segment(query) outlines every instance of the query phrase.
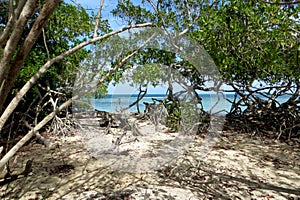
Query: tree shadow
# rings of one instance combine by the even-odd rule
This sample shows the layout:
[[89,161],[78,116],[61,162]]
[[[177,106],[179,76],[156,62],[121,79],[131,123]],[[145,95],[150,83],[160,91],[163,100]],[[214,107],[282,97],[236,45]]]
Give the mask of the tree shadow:
[[288,199],[293,197],[300,196],[299,155],[299,148],[285,144],[261,140],[231,133],[224,133],[208,155],[203,160],[199,160],[195,153],[202,145],[203,138],[196,138],[189,151],[172,162],[156,171],[142,173],[126,172],[117,171],[107,166],[102,165],[101,160],[93,158],[85,151],[84,146],[80,141],[68,141],[63,143],[59,142],[56,149],[48,149],[39,144],[31,143],[26,151],[20,151],[11,162],[11,169],[22,169],[26,160],[34,158],[32,173],[27,176],[16,180],[6,185],[1,188],[1,199],[36,199],[40,198],[47,199],[128,199],[132,197],[136,199],[231,199],[242,199],[246,197],[256,198],[279,197]]

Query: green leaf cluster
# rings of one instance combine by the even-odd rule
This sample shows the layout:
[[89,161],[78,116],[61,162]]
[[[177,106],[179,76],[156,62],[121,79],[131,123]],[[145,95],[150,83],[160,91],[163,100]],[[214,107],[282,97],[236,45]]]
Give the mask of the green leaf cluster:
[[296,33],[299,28],[299,24],[294,19],[299,17],[299,6],[292,9],[285,9],[279,6],[267,4],[262,1],[241,1],[233,0],[231,1],[223,1],[222,6],[215,8],[206,9],[199,19],[198,22],[199,29],[190,33],[190,35],[201,43],[211,55],[216,63],[225,80],[239,82],[245,84],[251,83],[255,80],[260,79],[272,83],[281,81],[286,77],[294,77],[296,80],[300,75],[297,69],[299,65],[299,54],[297,55],[299,44],[299,39]]
[[[91,35],[92,25],[90,16],[84,9],[61,2],[59,6],[50,19],[37,41],[24,64],[24,66],[21,70],[17,81],[15,85],[16,88],[21,87],[32,76],[36,73],[38,69],[50,59],[68,50],[81,42],[86,40],[87,37]],[[66,58],[62,61],[54,64],[40,79],[39,83],[43,85],[46,81],[50,84],[50,88],[53,89],[72,86],[74,80],[77,67],[90,51],[86,49],[81,49],[74,54]],[[35,17],[31,20],[34,21]]]

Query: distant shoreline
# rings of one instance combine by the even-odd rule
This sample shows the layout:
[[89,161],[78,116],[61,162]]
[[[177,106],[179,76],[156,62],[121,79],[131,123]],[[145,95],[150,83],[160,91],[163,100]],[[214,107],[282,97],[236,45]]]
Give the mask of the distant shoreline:
[[[106,94],[104,95],[103,96],[103,97],[97,98],[95,99],[109,98],[126,97],[138,97],[139,94]],[[165,94],[160,94],[156,93],[158,94],[152,93],[154,94],[149,93],[151,94],[146,94],[145,97],[167,97],[167,95]],[[217,94],[215,93],[200,93],[199,96],[202,97],[206,97],[217,96]],[[234,97],[235,93],[227,93],[223,95],[227,96],[225,97],[231,98],[229,97]],[[221,95],[220,93],[219,95]]]
[[[138,94],[106,94],[101,97],[97,98],[91,98],[91,106],[95,109],[108,112],[115,112],[127,107],[134,102],[135,102],[138,97]],[[227,114],[231,109],[232,104],[225,99],[228,99],[233,102],[235,98],[239,99],[240,98],[237,94],[231,93],[225,93],[224,96],[222,94],[202,93],[198,95],[200,95],[202,102],[203,110],[208,111],[217,103],[217,106],[214,107],[213,112],[214,113],[224,110],[224,114]],[[168,96],[164,94],[146,94],[143,99],[141,99],[138,103],[140,111],[143,111],[145,108],[144,102],[153,103],[153,99],[163,100]],[[278,102],[282,103],[286,101],[288,96],[282,96],[277,99]],[[127,112],[137,113],[137,107],[133,105]],[[247,107],[241,107],[242,111]]]
[[[103,98],[109,98],[124,97],[138,97],[138,94],[106,94],[108,95],[103,95]],[[145,97],[167,97],[167,95],[163,94],[146,94]]]
[[[217,96],[224,98],[224,97],[233,100],[236,96],[239,100],[240,96],[238,94],[234,93],[225,93],[221,94],[206,92],[208,93],[203,93],[197,94],[202,98],[217,98]],[[93,98],[96,100],[100,99],[119,98],[126,98],[130,97],[133,98],[133,97],[137,98],[139,94],[104,94],[103,96],[98,98]],[[151,93],[145,95],[144,98],[167,98],[167,95],[165,94],[153,93],[152,95]],[[285,95],[277,97],[276,99],[281,103],[285,102],[290,96],[291,95],[286,94]],[[267,97],[260,95],[256,95],[260,98],[264,100],[266,100],[269,98],[265,98]]]

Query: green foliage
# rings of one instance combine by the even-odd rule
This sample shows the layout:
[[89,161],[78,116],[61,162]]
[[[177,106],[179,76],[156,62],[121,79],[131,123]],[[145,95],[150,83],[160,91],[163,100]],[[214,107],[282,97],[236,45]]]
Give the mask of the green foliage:
[[170,101],[166,100],[165,105],[166,108],[168,113],[167,120],[167,124],[166,124],[170,129],[174,131],[178,131],[180,127],[180,123],[183,117],[181,112],[180,105],[179,101]]
[[[18,90],[49,60],[67,51],[85,40],[92,35],[93,27],[92,20],[93,16],[90,16],[83,8],[72,6],[62,1],[49,20],[30,52],[21,69],[10,95],[7,99],[8,103]],[[42,74],[36,85],[26,94],[24,104],[20,104],[18,108],[19,113],[25,113],[26,117],[33,117],[38,116],[38,120],[41,119],[54,109],[48,101],[47,90],[49,89],[59,93],[52,93],[52,97],[58,100],[58,105],[59,105],[72,96],[72,89],[78,68],[83,59],[87,56],[90,51],[89,49],[82,49],[58,62],[54,63],[49,70]],[[34,22],[38,16],[37,13],[32,16],[21,40],[24,40]],[[101,20],[99,33],[101,33],[101,28],[106,26]],[[42,105],[45,107],[38,107]]]
[[160,83],[159,81],[159,77],[161,77],[163,73],[161,72],[160,67],[158,64],[146,64],[143,66],[137,67],[134,71],[132,77],[133,82],[139,85],[146,85],[149,83],[151,83],[154,87],[158,85]]
[[[83,41],[91,34],[92,27],[91,18],[86,11],[80,8],[61,2],[60,5],[51,17],[44,30],[45,32],[41,34],[37,42],[25,62],[24,66],[21,70],[17,81],[14,87],[21,87],[30,77],[34,75],[39,68],[46,63],[48,59],[52,58],[64,52]],[[39,82],[43,84],[47,81],[50,85],[50,89],[54,89],[72,86],[75,76],[75,71],[80,62],[86,57],[90,50],[82,49],[62,61],[53,65],[41,78]]]
[[[128,0],[124,1],[119,1],[119,6],[113,11],[121,18],[134,21],[152,21],[158,26],[163,26],[168,30],[174,33],[177,33],[189,28],[188,34],[202,45],[209,53],[213,58],[225,80],[230,82],[235,81],[248,84],[258,79],[272,83],[279,82],[287,77],[292,78],[299,79],[300,75],[298,68],[299,64],[299,31],[299,6],[289,7],[284,7],[253,0],[247,1],[240,1],[236,0],[226,1],[184,1],[159,1],[156,7],[157,12],[149,8],[150,4],[146,2],[144,4],[136,6]],[[152,52],[147,52],[150,57]]]
[[260,79],[272,83],[280,81],[287,77],[299,78],[299,72],[295,74],[295,66],[299,65],[295,52],[298,45],[294,45],[298,38],[294,33],[293,29],[299,29],[299,25],[291,17],[298,14],[292,10],[282,9],[280,6],[267,4],[261,1],[237,1],[233,0],[225,2],[226,4],[218,8],[212,8],[204,10],[205,14],[201,15],[198,21],[199,30],[194,30],[190,35],[204,45],[207,50],[214,59],[225,79],[229,81],[235,81],[247,84],[251,83],[255,80]]
[[[271,115],[276,118],[286,111],[286,106],[280,104],[276,98],[288,93],[291,95],[287,103],[297,110],[299,106],[300,70],[299,71],[300,49],[299,31],[300,25],[300,5],[283,5],[269,4],[263,1],[218,0],[214,1],[203,0],[197,1],[183,1],[175,0],[157,1],[157,5],[151,5],[148,0],[137,6],[130,1],[119,1],[120,5],[113,12],[128,22],[145,21],[151,21],[155,26],[163,28],[175,41],[179,33],[184,33],[192,38],[206,50],[213,59],[221,74],[221,78],[228,84],[234,87],[234,91],[244,98],[238,101],[239,106],[243,105],[250,108],[251,114],[261,120],[266,120],[259,114],[269,110],[272,104],[281,109],[272,109]],[[173,55],[155,50],[151,51],[145,50],[134,61],[146,68],[154,64],[162,64],[176,70],[188,80],[194,90],[202,90],[207,80],[189,60],[177,54]],[[174,118],[180,118],[180,114],[170,104],[170,110],[174,110]],[[296,124],[295,119],[285,123]],[[201,60],[203,55],[199,54],[197,59]],[[266,97],[268,101],[263,100],[261,96]],[[139,75],[136,82],[141,82]],[[258,81],[261,86],[254,86]],[[177,124],[176,120],[171,123]]]
[[116,8],[112,11],[112,14],[117,17],[118,17],[123,20],[129,24],[134,24],[143,23],[148,21],[151,20],[151,16],[153,20],[153,16],[150,11],[145,8],[144,8],[139,4],[135,4],[129,0],[118,0],[118,4]]
[[[46,63],[50,59],[64,52],[83,41],[91,34],[92,27],[91,18],[86,11],[80,8],[61,2],[61,3],[50,19],[45,28],[43,33],[40,36],[25,62],[24,66],[21,70],[17,81],[15,87],[20,87],[32,76],[36,73],[38,69]],[[45,87],[46,81],[50,88],[55,90],[59,88],[63,89],[63,92],[67,92],[65,89],[72,86],[76,75],[77,65],[86,57],[90,50],[82,49],[73,54],[62,61],[53,65],[47,72],[43,74],[39,82],[41,84]]]

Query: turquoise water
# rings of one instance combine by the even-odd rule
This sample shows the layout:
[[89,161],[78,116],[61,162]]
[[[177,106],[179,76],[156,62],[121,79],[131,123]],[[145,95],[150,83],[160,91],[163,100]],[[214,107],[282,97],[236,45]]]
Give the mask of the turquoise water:
[[[98,110],[110,112],[115,112],[119,111],[123,108],[127,107],[134,102],[137,98],[137,94],[129,95],[115,94],[113,95],[108,95],[103,98],[97,99],[92,99],[91,103],[94,108]],[[221,114],[225,114],[230,111],[231,103],[225,99],[222,95],[212,94],[199,94],[202,99],[203,108],[206,112],[211,110],[212,113],[220,112]],[[147,94],[139,103],[139,107],[141,112],[143,112],[145,108],[144,102],[153,103],[153,99],[163,100],[166,96],[163,94]],[[281,103],[285,102],[288,98],[288,96],[282,96],[278,98],[277,97],[277,101]],[[224,96],[233,102],[235,95],[231,93]],[[133,106],[126,112],[137,112],[137,107]],[[220,99],[218,101],[218,95]]]
[[[98,99],[93,99],[92,102],[93,107],[98,110],[110,112],[115,112],[127,107],[131,104],[137,99],[137,95],[107,95],[106,97]],[[218,98],[216,94],[202,94],[201,97],[204,110],[209,111],[214,105],[213,112],[218,112],[222,110],[230,111],[231,104],[220,95],[219,94],[220,100],[218,101]],[[147,94],[139,103],[139,107],[141,112],[145,111],[145,106],[144,102],[151,103],[153,103],[153,97],[154,99],[163,100],[166,96],[162,94]],[[137,106],[133,106],[126,112],[137,112]],[[233,99],[235,95],[231,94],[227,94],[225,98]],[[218,102],[215,107],[216,102]]]

